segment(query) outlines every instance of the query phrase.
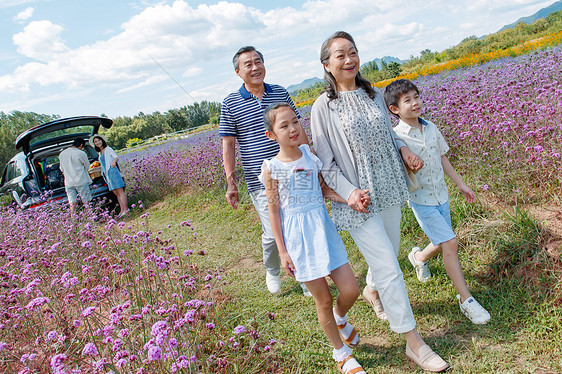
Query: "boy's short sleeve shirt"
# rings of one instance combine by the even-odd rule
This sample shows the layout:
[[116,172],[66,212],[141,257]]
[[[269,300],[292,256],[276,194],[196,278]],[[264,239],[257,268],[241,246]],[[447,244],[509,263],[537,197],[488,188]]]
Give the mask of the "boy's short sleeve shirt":
[[264,189],[263,185],[258,179],[263,161],[273,158],[279,151],[278,144],[266,137],[263,116],[264,110],[270,105],[277,102],[286,102],[290,104],[300,118],[299,114],[287,91],[282,86],[264,83],[265,91],[261,101],[248,92],[243,83],[238,91],[232,93],[225,98],[221,107],[219,130],[220,136],[232,136],[237,138],[245,178],[249,192]]
[[418,118],[422,124],[422,131],[409,125],[401,120],[394,129],[398,136],[401,137],[411,151],[417,154],[424,161],[424,167],[417,172],[416,176],[420,185],[419,189],[411,193],[410,200],[419,205],[427,205],[436,206],[444,203],[448,201],[448,192],[444,177],[444,173],[441,161],[441,156],[446,154],[449,148],[444,138],[435,124],[429,121]]

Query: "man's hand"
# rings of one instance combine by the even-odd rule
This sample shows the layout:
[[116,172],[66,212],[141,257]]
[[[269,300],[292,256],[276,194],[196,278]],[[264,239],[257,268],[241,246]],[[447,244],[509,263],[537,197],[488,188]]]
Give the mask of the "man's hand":
[[226,197],[228,203],[235,209],[237,209],[237,205],[239,201],[239,196],[237,187],[235,183],[228,185],[225,197]]
[[223,149],[223,162],[225,173],[227,185],[226,198],[228,203],[235,209],[237,209],[237,205],[239,201],[239,196],[235,178],[235,148],[236,138],[232,136],[224,136],[222,141]]

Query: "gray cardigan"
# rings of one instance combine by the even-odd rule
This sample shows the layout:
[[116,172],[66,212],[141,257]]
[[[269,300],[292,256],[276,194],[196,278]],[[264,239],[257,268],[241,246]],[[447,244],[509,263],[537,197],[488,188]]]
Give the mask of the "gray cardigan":
[[[356,189],[360,189],[358,181],[359,180],[354,159],[345,134],[341,126],[339,116],[335,107],[330,101],[325,92],[315,102],[312,107],[311,114],[311,125],[313,144],[316,153],[323,165],[322,174],[327,184],[343,198],[347,200],[351,194]],[[384,114],[385,121],[393,137],[395,147],[398,153],[401,147],[406,146],[404,142],[398,137],[392,128],[387,110]],[[376,94],[374,100],[378,101],[382,108],[387,108],[382,94],[377,88],[374,88]],[[402,167],[407,184],[408,182],[407,173],[403,162]],[[347,205],[342,203],[334,203],[342,206]]]

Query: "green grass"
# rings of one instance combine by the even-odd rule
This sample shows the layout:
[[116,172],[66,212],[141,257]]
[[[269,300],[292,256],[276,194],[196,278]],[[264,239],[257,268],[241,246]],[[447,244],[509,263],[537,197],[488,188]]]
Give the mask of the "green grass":
[[[459,257],[471,292],[491,313],[492,321],[483,327],[474,325],[460,313],[456,299],[456,291],[447,276],[440,255],[429,261],[429,266],[433,276],[429,282],[421,285],[407,259],[408,250],[415,245],[422,247],[428,243],[409,209],[403,208],[401,252],[399,256],[418,329],[426,342],[451,364],[455,373],[562,373],[562,321],[561,296],[553,263],[541,246],[545,233],[523,210],[499,214],[478,203],[467,205],[452,192],[452,220],[459,238]],[[279,297],[270,295],[265,286],[260,240],[261,225],[248,195],[243,195],[238,209],[234,210],[224,201],[224,191],[206,191],[189,195],[169,196],[150,209],[150,225],[153,230],[161,230],[170,237],[177,235],[179,249],[205,250],[205,255],[197,258],[200,267],[222,271],[224,282],[221,291],[225,300],[218,307],[223,324],[235,326],[240,323],[254,327],[276,342],[266,363],[256,363],[255,368],[243,372],[302,373],[337,373],[331,357],[331,348],[318,325],[313,300],[303,296],[298,283],[284,275],[281,290]],[[403,373],[422,372],[419,368],[410,366],[404,354],[405,342],[403,337],[390,331],[387,323],[377,320],[369,305],[359,300],[350,311],[350,318],[361,335],[361,344],[353,352],[368,373]],[[364,288],[367,265],[347,233],[342,233],[359,286]],[[191,220],[194,236],[180,238],[177,222]],[[269,321],[266,312],[277,313],[276,319]]]

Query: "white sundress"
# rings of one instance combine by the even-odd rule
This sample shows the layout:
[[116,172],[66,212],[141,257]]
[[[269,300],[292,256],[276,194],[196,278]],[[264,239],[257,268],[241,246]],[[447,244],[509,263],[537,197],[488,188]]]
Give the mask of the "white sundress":
[[302,157],[298,160],[288,163],[282,162],[274,158],[263,162],[259,180],[264,183],[264,167],[267,166],[271,172],[271,178],[279,181],[278,185],[283,234],[286,249],[295,266],[295,279],[300,282],[310,281],[327,276],[334,270],[348,262],[346,249],[327,210],[323,199],[318,176],[322,163],[310,150],[309,145],[301,145]]

